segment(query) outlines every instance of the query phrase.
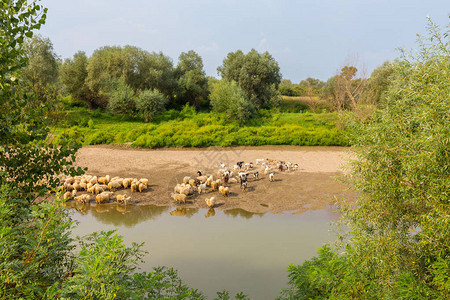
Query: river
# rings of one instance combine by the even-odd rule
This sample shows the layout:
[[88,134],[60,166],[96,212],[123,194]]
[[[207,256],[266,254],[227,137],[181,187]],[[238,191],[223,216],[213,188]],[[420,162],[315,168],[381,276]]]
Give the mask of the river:
[[133,242],[145,242],[143,249],[149,252],[144,263],[140,265],[140,271],[149,271],[156,266],[168,266],[178,270],[180,276],[189,286],[201,290],[210,300],[215,297],[217,291],[228,290],[233,294],[242,291],[254,299],[274,299],[287,284],[288,279],[286,269],[291,263],[298,264],[317,255],[317,249],[327,242],[334,240],[335,236],[330,230],[330,222],[337,220],[338,216],[331,207],[321,210],[310,210],[300,214],[292,214],[288,212],[281,214],[256,214],[247,212],[241,209],[209,211],[205,209],[194,208],[177,210],[173,207],[149,206],[130,206],[126,208],[112,204],[108,204],[73,210],[72,218],[80,223],[73,232],[77,235],[89,234],[95,231],[117,229],[129,246]]

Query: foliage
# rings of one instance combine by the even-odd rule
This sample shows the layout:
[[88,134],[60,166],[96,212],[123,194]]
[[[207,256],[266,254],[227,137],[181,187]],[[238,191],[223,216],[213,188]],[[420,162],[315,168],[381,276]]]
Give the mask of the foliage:
[[65,91],[69,93],[74,99],[85,101],[89,108],[93,109],[99,106],[98,99],[93,91],[92,93],[86,83],[87,74],[88,76],[87,67],[88,59],[85,52],[80,51],[74,54],[73,59],[65,59],[62,65],[61,64],[59,70],[60,79],[65,88]]
[[134,92],[132,88],[126,84],[124,78],[118,78],[117,81],[116,86],[112,88],[111,96],[108,104],[108,108],[112,111],[118,113],[127,114],[131,114],[134,110],[135,102],[133,98]]
[[[152,123],[145,123],[141,121],[125,119],[126,116],[113,114],[104,112],[96,113],[79,108],[68,113],[68,120],[75,120],[77,125],[69,128],[55,128],[54,132],[55,140],[62,136],[77,138],[84,138],[83,144],[105,144],[132,143],[133,146],[154,148],[159,147],[196,147],[246,145],[348,145],[348,141],[345,131],[336,128],[339,121],[337,113],[329,113],[313,114],[309,112],[299,113],[279,113],[263,110],[258,111],[253,118],[243,124],[236,122],[230,122],[229,118],[224,113],[197,113],[193,107],[185,106],[182,111],[169,110],[155,117]],[[90,117],[95,123],[95,128],[86,128]]]
[[144,90],[137,96],[136,100],[136,108],[138,112],[142,114],[146,122],[151,121],[157,114],[161,113],[165,110],[165,106],[167,102],[166,97],[162,93],[157,90]]
[[238,84],[234,81],[221,80],[214,85],[212,91],[210,98],[211,98],[211,105],[214,111],[220,113],[225,113],[230,119],[235,120],[240,122],[244,122],[252,117],[253,108],[251,103],[246,96],[241,88],[237,85]]
[[175,70],[175,75],[177,79],[178,88],[177,99],[178,105],[183,105],[188,103],[197,107],[202,106],[207,106],[207,100],[209,92],[208,87],[208,83],[203,66],[202,58],[195,52],[192,50],[186,53],[184,52],[180,54],[178,64]]
[[39,102],[45,102],[45,90],[52,86],[55,86],[58,76],[58,58],[54,51],[52,43],[49,39],[35,34],[31,39],[26,39],[24,43],[24,54],[27,60],[27,63],[25,67],[21,69],[21,86],[28,91],[31,91],[38,96]]
[[244,92],[247,98],[251,101],[253,106],[257,109],[262,108],[269,108],[275,106],[278,102],[279,98],[277,92],[278,86],[281,80],[281,76],[278,64],[272,56],[268,52],[260,53],[253,49],[245,55],[241,50],[229,53],[224,60],[222,65],[217,69],[222,78],[231,81],[235,81]]
[[367,85],[364,91],[364,102],[372,104],[379,104],[384,97],[387,91],[392,80],[392,76],[394,72],[396,62],[392,63],[386,60],[382,65],[375,68],[370,77],[367,81]]
[[165,56],[161,53],[151,53],[133,46],[118,47],[105,46],[94,51],[93,55],[89,58],[87,66],[87,74],[86,82],[91,91],[97,91],[101,95],[108,95],[118,78],[123,78],[126,84],[133,88],[134,91],[149,89],[157,89],[167,97],[171,98],[175,90],[176,84],[173,72],[173,65],[171,59]]
[[[393,79],[382,102],[382,106],[366,119],[351,119],[354,159],[348,180],[359,194],[356,203],[341,202],[345,222],[351,226],[346,249],[342,256],[318,257],[326,261],[320,265],[330,274],[344,274],[343,279],[336,282],[330,280],[326,297],[332,298],[411,299],[448,299],[450,295],[449,271],[450,251],[450,216],[449,211],[450,187],[450,114],[450,86],[448,82],[450,66],[450,53],[449,32],[441,34],[439,28],[430,21],[428,29],[430,35],[427,40],[421,39],[419,52],[410,54],[403,51],[402,61],[395,65]],[[308,265],[316,265],[317,260],[313,259],[299,268],[300,272],[290,269],[290,277],[296,294],[300,293],[300,289],[314,283],[320,278],[329,278]],[[341,272],[335,272],[336,258],[339,267],[340,261],[344,262]]]

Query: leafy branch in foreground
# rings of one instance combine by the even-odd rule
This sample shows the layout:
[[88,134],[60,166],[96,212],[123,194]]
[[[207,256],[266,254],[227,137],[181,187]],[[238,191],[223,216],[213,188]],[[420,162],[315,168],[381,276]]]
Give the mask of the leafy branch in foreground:
[[343,221],[350,225],[349,239],[342,254],[325,247],[319,251],[319,257],[306,262],[301,266],[290,266],[289,273],[291,288],[283,292],[284,297],[289,298],[294,295],[298,299],[315,298],[400,299],[450,299],[450,97],[449,73],[450,69],[450,52],[449,31],[441,35],[439,28],[430,21],[428,28],[429,38],[419,40],[420,50],[416,53],[403,53],[403,59],[394,66],[393,80],[381,102],[381,107],[365,119],[355,118],[351,125],[353,132],[352,142],[355,159],[352,163],[348,180],[359,193],[356,203],[342,203]]

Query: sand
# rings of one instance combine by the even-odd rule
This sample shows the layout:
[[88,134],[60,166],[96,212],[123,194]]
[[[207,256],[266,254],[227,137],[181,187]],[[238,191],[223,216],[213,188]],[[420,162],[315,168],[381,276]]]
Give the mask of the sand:
[[[125,145],[117,146],[84,146],[77,152],[76,165],[89,168],[86,173],[99,176],[108,174],[112,176],[144,178],[149,178],[149,187],[144,193],[131,193],[129,189],[116,192],[118,194],[126,194],[131,196],[131,205],[151,205],[181,207],[207,208],[204,198],[215,196],[217,202],[215,209],[222,209],[226,210],[238,208],[255,213],[300,213],[312,209],[321,209],[334,204],[335,198],[344,196],[348,198],[354,197],[354,193],[347,190],[346,186],[333,178],[343,175],[342,168],[350,158],[349,148],[339,147],[307,147],[285,146],[236,147],[230,148],[213,147],[197,149],[136,149]],[[231,168],[237,161],[254,162],[259,158],[289,161],[299,165],[299,170],[288,172],[275,172],[275,182],[269,182],[269,176],[264,174],[261,168],[256,167],[251,173],[259,170],[260,178],[256,180],[250,176],[247,191],[241,191],[239,184],[230,184],[230,197],[224,197],[217,192],[209,188],[206,194],[189,196],[187,204],[178,204],[170,198],[170,194],[176,184],[181,182],[184,176],[196,177],[197,170],[201,170],[207,174],[213,174],[216,179],[220,163],[224,163]]]

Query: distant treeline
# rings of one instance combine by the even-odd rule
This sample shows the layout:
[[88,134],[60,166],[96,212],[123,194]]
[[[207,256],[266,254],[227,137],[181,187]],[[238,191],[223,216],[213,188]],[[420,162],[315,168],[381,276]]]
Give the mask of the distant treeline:
[[325,82],[318,79],[308,78],[296,84],[282,77],[278,63],[268,52],[260,53],[253,49],[246,54],[240,50],[228,53],[217,70],[222,80],[206,76],[202,58],[194,51],[182,52],[179,57],[177,65],[174,65],[172,59],[162,53],[150,52],[134,46],[106,46],[96,49],[89,58],[83,50],[76,53],[72,57],[62,60],[55,54],[50,40],[41,36],[35,36],[25,42],[25,55],[28,62],[21,70],[21,79],[20,86],[22,90],[36,96],[34,100],[36,105],[44,103],[52,110],[59,109],[55,100],[70,94],[74,106],[85,106],[91,109],[102,108],[118,113],[141,117],[148,122],[166,109],[181,109],[187,104],[200,110],[226,113],[231,119],[243,122],[253,117],[258,109],[269,109],[280,105],[281,95],[307,97],[307,105],[315,113],[317,106],[317,100],[327,101],[326,110],[356,109],[360,104],[375,104],[379,102],[380,96],[387,88],[395,64],[387,62],[375,70],[370,78],[363,78],[355,66],[344,66],[339,73]]

